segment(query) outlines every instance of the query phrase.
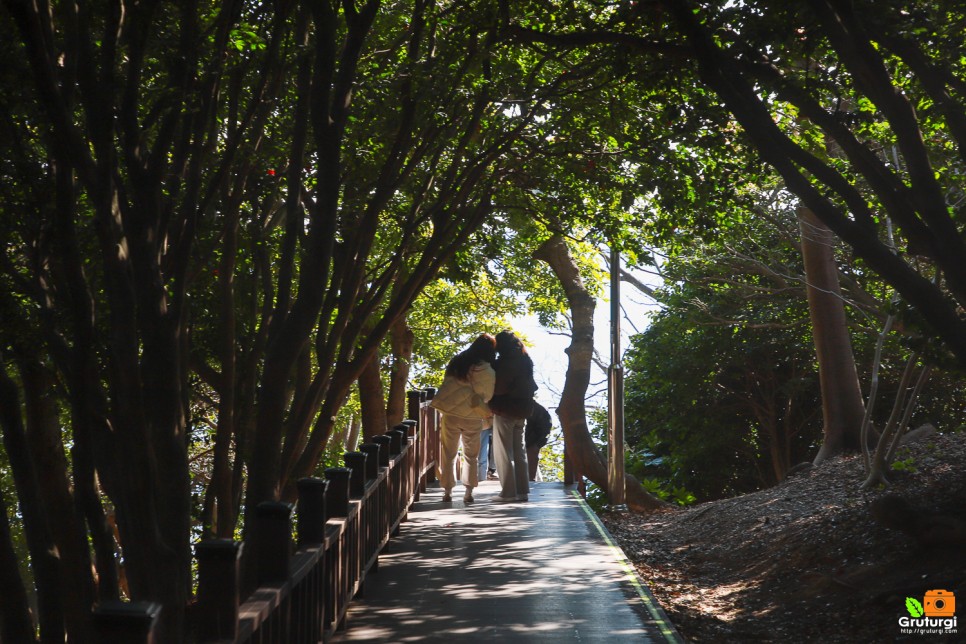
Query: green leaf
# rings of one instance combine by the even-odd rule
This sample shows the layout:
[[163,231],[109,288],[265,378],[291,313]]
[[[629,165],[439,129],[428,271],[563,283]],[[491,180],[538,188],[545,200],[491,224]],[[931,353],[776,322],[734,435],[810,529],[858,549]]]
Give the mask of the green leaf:
[[923,607],[919,601],[911,597],[906,597],[906,607],[911,617],[916,618],[921,617],[924,613]]

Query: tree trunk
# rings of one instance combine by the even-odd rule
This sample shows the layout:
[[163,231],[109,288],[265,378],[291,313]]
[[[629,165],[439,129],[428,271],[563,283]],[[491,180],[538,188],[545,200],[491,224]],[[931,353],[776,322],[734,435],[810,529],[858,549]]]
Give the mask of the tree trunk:
[[12,542],[7,507],[2,494],[0,494],[0,642],[22,642],[26,644],[36,642],[26,590],[20,574],[17,555]]
[[[596,302],[584,285],[577,266],[562,238],[555,235],[542,244],[533,254],[534,258],[546,262],[555,273],[566,293],[571,311],[572,323],[571,346],[566,350],[569,358],[565,382],[557,410],[566,443],[567,454],[577,471],[603,489],[608,487],[607,467],[591,436],[586,420],[585,395],[589,385],[594,342],[593,316]],[[626,499],[629,508],[638,511],[646,511],[668,506],[665,502],[646,492],[634,476],[625,475]]]
[[390,332],[390,338],[392,350],[392,360],[386,414],[388,427],[392,427],[405,419],[407,398],[408,382],[412,359],[414,339],[414,335],[408,324],[408,317],[403,314],[392,326]]
[[358,416],[353,415],[350,420],[349,425],[344,442],[344,451],[354,451],[357,447],[361,426],[361,422]]
[[380,360],[377,352],[366,364],[358,379],[358,386],[360,402],[363,435],[366,441],[387,431],[387,417],[379,366]]
[[922,389],[928,379],[932,369],[929,365],[925,365],[919,375],[907,401],[906,394],[913,379],[919,358],[918,354],[914,353],[908,358],[896,395],[892,411],[885,427],[880,436],[870,463],[866,481],[862,485],[862,489],[869,489],[879,485],[890,485],[887,474],[890,466],[894,460],[896,450],[903,435],[908,430],[909,420],[915,408]]
[[208,510],[209,524],[202,527],[206,532],[219,538],[230,538],[234,532],[237,514],[230,456],[232,441],[236,436],[236,330],[237,326],[234,291],[235,267],[238,242],[238,212],[236,208],[232,208],[226,218],[224,229],[225,248],[218,267],[219,321],[221,326],[218,349],[220,354],[221,371],[218,386],[218,418],[215,439],[211,480],[208,491],[213,506]]
[[56,546],[51,536],[39,491],[38,472],[29,453],[17,385],[7,374],[4,368],[0,368],[0,427],[7,456],[14,480],[37,592],[40,633],[43,641],[63,641],[65,636],[62,597],[63,573],[56,552]]
[[823,443],[814,461],[818,464],[831,457],[844,452],[857,451],[860,447],[860,435],[864,412],[864,407],[841,295],[833,250],[834,238],[831,232],[808,208],[800,207],[797,212],[802,236],[802,252],[807,283],[807,296],[818,363],[824,427]]
[[26,436],[32,462],[42,464],[42,475],[38,476],[38,493],[43,505],[44,515],[59,556],[63,579],[68,580],[60,589],[66,629],[71,640],[85,641],[91,637],[91,611],[94,601],[94,583],[87,537],[72,494],[67,461],[62,442],[59,409],[51,393],[55,384],[49,373],[35,360],[25,359],[21,363],[26,415]]
[[764,380],[769,375],[749,374],[749,385],[757,386],[757,390],[762,393],[761,399],[756,401],[752,400],[750,405],[751,410],[757,421],[759,432],[759,442],[762,452],[766,452],[770,466],[771,476],[766,476],[762,470],[761,476],[763,484],[770,487],[784,480],[788,468],[786,444],[779,425],[776,411],[773,384],[772,379]]

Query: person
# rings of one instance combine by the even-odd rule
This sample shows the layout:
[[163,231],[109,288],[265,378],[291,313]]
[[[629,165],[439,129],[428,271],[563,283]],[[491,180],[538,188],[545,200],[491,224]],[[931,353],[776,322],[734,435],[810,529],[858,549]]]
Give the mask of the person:
[[525,427],[525,446],[527,457],[529,476],[529,481],[535,481],[538,469],[540,449],[547,444],[552,427],[552,421],[549,411],[539,403],[534,402],[533,411],[527,419]]
[[478,461],[478,481],[484,481],[488,479],[489,471],[489,465],[490,445],[492,441],[492,417],[483,421],[483,427],[481,432],[480,451]]
[[496,378],[493,396],[488,404],[494,416],[494,434],[493,452],[501,487],[501,492],[492,499],[496,502],[527,501],[529,492],[527,459],[523,439],[525,421],[533,410],[533,396],[537,388],[533,378],[533,363],[520,340],[510,331],[502,331],[496,335],[496,348],[499,355],[495,365]]
[[488,459],[487,464],[488,468],[487,473],[487,480],[497,480],[496,471],[495,460],[493,456],[493,443],[492,420],[491,421],[491,428],[489,433],[488,448]]
[[478,483],[478,458],[480,450],[480,437],[484,420],[489,419],[492,415],[486,403],[493,395],[495,380],[493,364],[495,360],[495,338],[488,334],[482,334],[466,349],[454,357],[447,366],[443,382],[431,402],[432,406],[441,412],[439,481],[444,490],[443,502],[451,502],[456,479],[455,464],[459,445],[462,440],[463,452],[464,502],[471,504],[474,500],[472,492]]

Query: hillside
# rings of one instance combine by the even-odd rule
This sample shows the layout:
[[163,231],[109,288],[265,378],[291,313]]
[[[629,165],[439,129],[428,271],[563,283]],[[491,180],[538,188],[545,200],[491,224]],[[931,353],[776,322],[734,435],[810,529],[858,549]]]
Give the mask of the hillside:
[[[860,491],[864,479],[860,457],[839,458],[797,474],[775,488],[679,510],[646,515],[604,514],[604,521],[684,637],[690,642],[819,642],[966,641],[966,433],[935,435],[900,449],[899,458],[906,468],[893,474],[893,484],[886,490]],[[902,635],[898,618],[909,615],[904,605],[908,596],[923,601],[926,590],[946,589],[959,597],[958,636]],[[896,495],[912,503],[904,507]],[[884,527],[883,521],[904,529]]]

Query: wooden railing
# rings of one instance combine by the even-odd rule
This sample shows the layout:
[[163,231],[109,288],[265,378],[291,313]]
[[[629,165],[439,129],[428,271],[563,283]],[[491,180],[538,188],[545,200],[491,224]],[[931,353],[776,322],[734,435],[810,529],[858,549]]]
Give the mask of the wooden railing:
[[[409,419],[344,456],[345,467],[327,468],[324,479],[309,478],[298,481],[298,505],[276,502],[262,503],[257,507],[253,530],[245,542],[217,539],[196,543],[195,553],[198,565],[197,594],[189,615],[193,628],[187,640],[201,642],[278,643],[312,643],[329,640],[336,630],[344,626],[349,603],[377,568],[379,555],[407,517],[410,506],[434,479],[439,451],[438,413],[428,404],[436,390],[409,391]],[[101,641],[147,644],[155,641],[154,628],[160,611],[157,604],[141,602],[104,602],[95,609],[94,624]],[[240,560],[244,549],[253,548],[257,566],[258,588],[241,602]],[[293,544],[292,533],[297,534],[297,544]]]

